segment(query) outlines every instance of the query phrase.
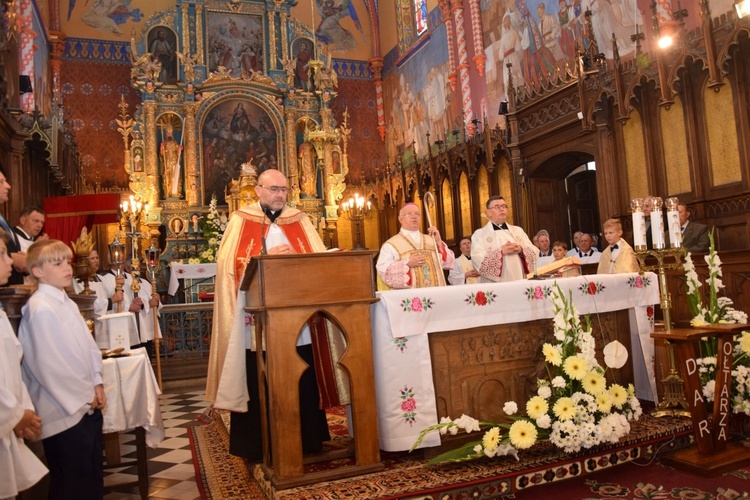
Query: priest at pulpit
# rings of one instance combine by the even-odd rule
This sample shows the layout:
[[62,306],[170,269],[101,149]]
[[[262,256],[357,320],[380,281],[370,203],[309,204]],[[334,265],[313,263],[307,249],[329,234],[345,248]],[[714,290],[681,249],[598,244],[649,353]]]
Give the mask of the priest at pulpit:
[[506,282],[524,279],[528,273],[535,271],[535,264],[539,254],[539,249],[535,247],[522,228],[507,223],[508,205],[502,196],[491,196],[486,203],[486,216],[489,221],[485,226],[479,229],[472,234],[471,259],[474,266],[479,272],[483,282]]
[[398,220],[401,226],[399,233],[388,240],[382,246],[376,266],[379,280],[378,285],[379,289],[392,289],[417,288],[446,285],[445,276],[442,269],[452,270],[455,258],[453,253],[441,239],[439,231],[433,225],[428,230],[428,234],[422,234],[420,230],[421,222],[421,210],[415,203],[407,203],[400,210]]
[[[307,214],[286,205],[289,188],[288,180],[282,172],[271,168],[259,175],[255,189],[259,201],[233,212],[229,221],[218,253],[212,334],[207,380],[206,397],[217,408],[231,410],[230,453],[255,461],[262,458],[262,446],[256,348],[251,318],[244,310],[245,294],[239,287],[251,257],[262,254],[277,255],[326,251],[325,247]],[[318,381],[322,375],[315,369],[309,368],[301,377],[299,390],[302,443],[304,452],[320,452],[323,442],[330,439],[324,408],[342,404],[346,396],[343,390],[334,383],[320,385],[334,389],[319,392]],[[315,366],[311,339],[315,339],[315,348],[336,349],[336,337],[326,327],[326,321],[312,319],[302,330],[297,343],[297,352],[309,366]],[[334,351],[330,351],[334,360],[338,358]]]

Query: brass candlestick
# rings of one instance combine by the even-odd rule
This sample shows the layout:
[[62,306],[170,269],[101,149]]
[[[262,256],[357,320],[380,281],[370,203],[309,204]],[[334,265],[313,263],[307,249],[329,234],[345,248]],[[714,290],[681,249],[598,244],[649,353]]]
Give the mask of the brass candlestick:
[[[149,278],[152,288],[152,292],[156,291],[156,273],[159,267],[159,261],[160,251],[152,241],[151,246],[145,251],[146,255],[146,261]],[[162,378],[160,352],[160,343],[158,319],[158,303],[153,315],[154,321],[154,347],[156,358],[156,364],[157,378],[159,389],[162,390]]]
[[[683,248],[665,248],[663,249],[636,249],[635,254],[639,262],[641,272],[650,271],[657,271],[659,276],[660,296],[660,304],[663,313],[665,329],[667,333],[671,330],[671,298],[667,288],[666,269],[680,269],[682,265]],[[669,368],[669,373],[662,381],[664,392],[663,397],[653,415],[654,417],[675,416],[690,417],[689,406],[685,397],[684,382],[675,365],[673,345],[666,340],[667,355]],[[657,261],[656,265],[646,263],[647,257],[654,257]]]

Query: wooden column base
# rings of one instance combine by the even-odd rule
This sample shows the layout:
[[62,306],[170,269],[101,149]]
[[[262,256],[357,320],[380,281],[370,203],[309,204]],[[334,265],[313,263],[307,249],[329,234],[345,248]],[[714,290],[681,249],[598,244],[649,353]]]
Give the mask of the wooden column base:
[[660,458],[661,462],[676,469],[692,473],[704,477],[714,477],[750,465],[750,448],[738,443],[728,442],[725,450],[712,454],[700,455],[696,446],[681,450],[669,455],[665,455]]

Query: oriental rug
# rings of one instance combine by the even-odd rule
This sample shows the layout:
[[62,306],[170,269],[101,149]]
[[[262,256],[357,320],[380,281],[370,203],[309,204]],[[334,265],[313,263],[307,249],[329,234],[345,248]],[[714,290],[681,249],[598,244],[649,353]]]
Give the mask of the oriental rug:
[[[622,442],[573,455],[567,454],[544,441],[519,454],[520,460],[509,457],[479,460],[465,463],[429,466],[421,452],[381,453],[385,468],[382,472],[276,491],[265,478],[259,466],[247,465],[245,461],[228,453],[228,414],[218,411],[205,424],[189,428],[199,490],[203,499],[235,498],[250,499],[323,499],[426,498],[443,500],[465,498],[478,499],[528,497],[545,489],[555,494],[567,485],[582,484],[589,492],[582,497],[608,496],[603,490],[596,493],[584,481],[590,474],[595,484],[621,486],[600,477],[613,467],[629,463],[650,464],[657,455],[687,446],[693,441],[689,419],[667,418],[656,419],[646,415],[633,425],[632,431]],[[334,442],[346,440],[346,418],[342,412],[329,413],[329,424]],[[637,483],[621,485],[627,497],[650,498],[633,492]],[[315,469],[337,467],[351,462],[345,459],[315,465]],[[643,484],[645,488],[659,488],[658,475]],[[633,467],[635,478],[641,469],[654,469],[652,464],[648,467]],[[574,494],[565,498],[578,498]]]

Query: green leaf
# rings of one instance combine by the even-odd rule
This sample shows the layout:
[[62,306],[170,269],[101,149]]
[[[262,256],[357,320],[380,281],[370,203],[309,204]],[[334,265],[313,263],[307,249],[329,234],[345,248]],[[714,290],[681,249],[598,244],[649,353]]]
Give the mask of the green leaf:
[[478,454],[474,452],[474,448],[477,444],[481,444],[480,440],[468,443],[461,447],[444,453],[435,457],[428,462],[429,465],[433,465],[446,462],[461,462],[476,459],[485,455],[482,453]]

